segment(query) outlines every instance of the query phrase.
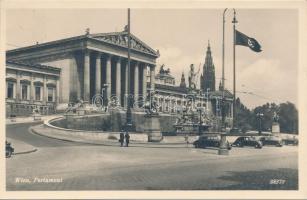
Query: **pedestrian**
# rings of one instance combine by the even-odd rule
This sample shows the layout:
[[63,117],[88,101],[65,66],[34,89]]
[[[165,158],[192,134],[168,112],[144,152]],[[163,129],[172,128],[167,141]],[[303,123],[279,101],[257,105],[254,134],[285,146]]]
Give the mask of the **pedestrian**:
[[126,132],[125,135],[126,147],[128,147],[130,139],[130,136],[128,132]]
[[120,133],[120,140],[119,138],[120,145],[122,148],[124,141],[124,134],[123,129]]

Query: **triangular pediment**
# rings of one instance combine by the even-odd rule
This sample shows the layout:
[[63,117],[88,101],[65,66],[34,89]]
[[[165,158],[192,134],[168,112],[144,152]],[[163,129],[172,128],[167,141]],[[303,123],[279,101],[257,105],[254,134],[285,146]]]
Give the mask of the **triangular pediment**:
[[[126,32],[117,32],[113,33],[108,33],[94,34],[90,34],[90,37],[95,39],[109,43],[120,46],[124,47],[128,47],[128,33]],[[133,49],[145,53],[154,55],[158,57],[159,56],[158,52],[154,50],[135,36],[132,34],[130,34],[131,49]]]

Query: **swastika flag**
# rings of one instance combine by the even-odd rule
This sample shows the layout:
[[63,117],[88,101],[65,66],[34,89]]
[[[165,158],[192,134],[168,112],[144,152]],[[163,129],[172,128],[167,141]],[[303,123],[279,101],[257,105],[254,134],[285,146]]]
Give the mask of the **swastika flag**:
[[235,44],[238,45],[246,46],[250,48],[252,50],[256,52],[261,52],[262,50],[261,51],[261,46],[257,41],[256,39],[248,37],[248,36],[236,30],[235,34],[236,40]]

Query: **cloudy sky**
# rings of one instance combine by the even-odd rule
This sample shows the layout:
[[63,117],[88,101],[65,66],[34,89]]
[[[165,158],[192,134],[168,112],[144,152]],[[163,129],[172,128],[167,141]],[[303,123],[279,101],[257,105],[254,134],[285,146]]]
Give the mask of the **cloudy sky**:
[[[289,101],[297,104],[298,41],[298,14],[296,10],[266,9],[237,9],[237,29],[249,36],[255,38],[262,46],[263,52],[255,53],[248,48],[240,46],[236,46],[237,90],[237,95],[246,106],[250,108],[269,102],[279,103]],[[203,65],[209,39],[216,71],[216,86],[221,78],[222,64],[222,9],[131,9],[131,32],[154,49],[159,49],[161,57],[157,60],[158,65],[165,64],[176,78],[176,83],[178,85],[182,71],[187,75],[191,62],[198,68],[199,64]],[[34,44],[38,41],[40,43],[84,34],[86,28],[90,28],[91,33],[122,31],[127,21],[127,11],[123,9],[88,9],[76,10],[61,9],[53,10],[49,9],[29,10],[7,10],[6,20],[6,42],[7,50]],[[233,15],[230,9],[226,14],[225,66],[226,78],[226,87],[232,92],[233,73],[232,30],[231,20]]]

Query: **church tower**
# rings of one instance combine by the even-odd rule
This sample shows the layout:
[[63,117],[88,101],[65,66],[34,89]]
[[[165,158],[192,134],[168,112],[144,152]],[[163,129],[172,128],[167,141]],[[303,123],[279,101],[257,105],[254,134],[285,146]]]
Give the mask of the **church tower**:
[[205,59],[205,63],[203,66],[203,73],[200,78],[201,88],[204,91],[206,91],[208,87],[210,90],[211,91],[215,91],[215,67],[212,60],[211,50],[209,41],[208,40],[208,45]]
[[185,88],[186,88],[186,85],[184,73],[182,72],[181,82],[180,83],[180,87]]

